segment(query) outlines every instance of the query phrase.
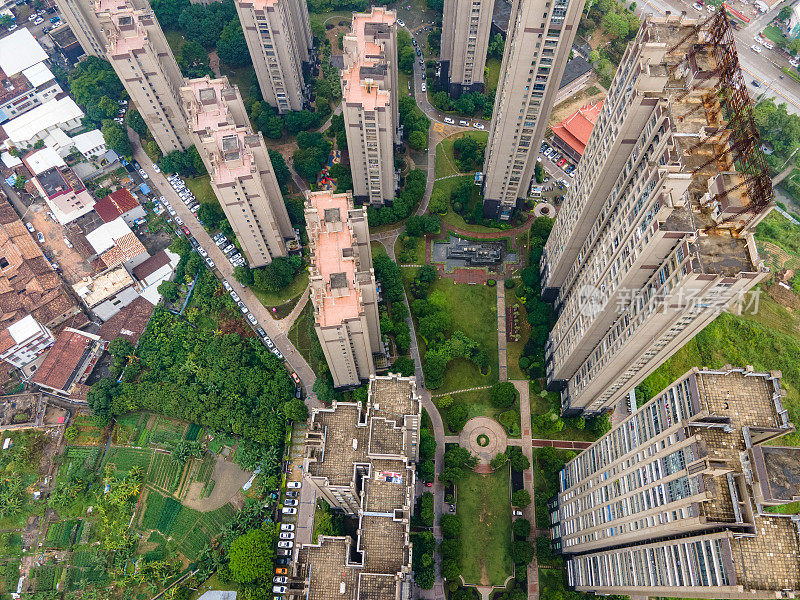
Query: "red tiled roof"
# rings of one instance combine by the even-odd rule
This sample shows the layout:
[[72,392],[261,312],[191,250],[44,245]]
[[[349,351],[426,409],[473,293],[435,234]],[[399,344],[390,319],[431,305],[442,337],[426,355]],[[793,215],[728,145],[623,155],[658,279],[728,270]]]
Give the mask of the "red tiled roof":
[[94,209],[105,223],[112,221],[122,215],[133,209],[137,208],[139,204],[135,197],[126,188],[120,188],[95,203]]
[[143,297],[139,297],[122,309],[103,324],[96,334],[103,340],[110,342],[119,337],[123,337],[135,345],[143,333],[155,307]]
[[79,375],[76,371],[94,342],[92,338],[88,337],[79,331],[71,329],[65,329],[56,339],[44,360],[33,376],[31,382],[40,385],[59,390],[66,391],[72,381]]
[[587,105],[581,108],[575,113],[557,125],[552,127],[553,133],[561,139],[579,154],[582,155],[584,151],[590,135],[597,120],[603,104],[603,99],[595,103]]
[[133,268],[132,273],[137,280],[142,281],[162,267],[170,263],[170,259],[166,252],[162,250]]

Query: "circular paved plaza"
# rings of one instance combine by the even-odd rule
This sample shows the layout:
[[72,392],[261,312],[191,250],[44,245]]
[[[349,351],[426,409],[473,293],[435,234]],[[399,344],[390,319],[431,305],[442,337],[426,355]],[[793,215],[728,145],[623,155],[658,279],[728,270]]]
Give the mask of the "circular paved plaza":
[[488,465],[493,457],[507,449],[507,436],[502,426],[491,418],[485,417],[474,417],[467,422],[459,435],[459,445],[468,449],[479,458],[479,465]]

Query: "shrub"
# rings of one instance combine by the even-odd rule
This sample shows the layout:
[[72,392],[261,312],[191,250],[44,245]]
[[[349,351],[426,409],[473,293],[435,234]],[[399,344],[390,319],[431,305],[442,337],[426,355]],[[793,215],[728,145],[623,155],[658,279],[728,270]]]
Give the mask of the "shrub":
[[522,539],[526,539],[530,536],[531,528],[531,523],[527,519],[521,518],[516,520],[512,524],[512,528],[514,535],[518,538]]
[[487,286],[492,287],[496,286],[496,282],[497,283],[495,279],[488,279],[486,283]]
[[531,498],[529,493],[526,489],[521,489],[516,491],[512,495],[511,500],[511,504],[516,507],[520,508],[524,508],[531,504]]
[[462,404],[455,404],[447,411],[447,423],[452,432],[459,432],[462,430],[468,419],[468,412],[466,407]]
[[516,281],[513,279],[508,279],[504,280],[504,287],[507,289],[512,289],[516,287]]
[[440,519],[440,525],[443,537],[449,539],[453,539],[457,538],[461,535],[462,525],[460,517],[452,514],[443,514]]
[[513,384],[509,382],[500,382],[495,384],[494,384],[490,390],[490,402],[494,407],[503,409],[511,407],[517,399],[516,390]]
[[511,556],[515,563],[520,564],[529,564],[533,559],[535,555],[534,547],[527,541],[521,540],[517,540],[512,543],[511,550]]
[[70,442],[75,440],[79,436],[79,432],[78,428],[74,426],[71,426],[66,428],[64,436],[66,440]]

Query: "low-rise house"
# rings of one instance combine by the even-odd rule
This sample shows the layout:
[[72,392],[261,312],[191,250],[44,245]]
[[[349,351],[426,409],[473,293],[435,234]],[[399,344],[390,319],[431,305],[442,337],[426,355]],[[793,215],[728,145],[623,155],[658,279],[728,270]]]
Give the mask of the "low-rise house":
[[94,251],[96,257],[100,258],[105,266],[109,269],[123,264],[129,271],[151,257],[142,244],[121,216],[112,221],[105,223],[93,231],[87,233],[85,237]]
[[88,277],[72,286],[76,294],[97,317],[104,321],[108,320],[123,308],[140,296],[134,287],[135,281],[122,265],[102,273],[94,278]]
[[552,127],[553,135],[553,145],[569,159],[574,163],[578,162],[586,148],[586,144],[602,109],[603,101],[599,101],[582,107],[572,115]]
[[66,133],[73,131],[82,126],[83,112],[70,96],[59,94],[54,98],[3,124],[2,126],[8,138],[5,143],[7,147],[15,147],[19,149],[23,149],[33,145],[40,140],[44,142],[46,137],[58,128]]
[[35,363],[39,362],[45,352],[53,343],[55,339],[49,329],[40,323],[30,314],[0,330],[0,358],[20,370],[26,380],[34,372],[36,367],[30,367]]
[[136,346],[142,335],[153,312],[155,307],[151,302],[142,296],[138,296],[135,300],[123,308],[104,323],[96,333],[102,340],[110,342],[121,336]]
[[85,400],[88,389],[86,381],[103,351],[103,342],[99,336],[71,328],[65,328],[58,336],[44,360],[32,378],[31,383],[37,386],[42,390],[61,397],[78,401]]
[[33,176],[31,181],[35,188],[53,213],[60,224],[65,225],[90,212],[95,204],[94,198],[88,191],[82,181],[66,164],[57,151],[51,148],[43,148],[25,157],[23,161],[26,166]]
[[49,57],[28,29],[20,29],[0,39],[0,123],[4,123],[21,115],[50,100],[63,91],[50,70],[44,62]]
[[137,266],[132,272],[138,283],[137,285],[140,295],[147,299],[154,305],[158,303],[161,297],[157,290],[158,286],[164,281],[171,279],[174,273],[180,259],[179,255],[168,250],[162,250]]
[[130,191],[125,188],[120,188],[95,203],[94,209],[106,224],[116,219],[121,217],[128,226],[132,227],[137,219],[147,216],[144,208]]

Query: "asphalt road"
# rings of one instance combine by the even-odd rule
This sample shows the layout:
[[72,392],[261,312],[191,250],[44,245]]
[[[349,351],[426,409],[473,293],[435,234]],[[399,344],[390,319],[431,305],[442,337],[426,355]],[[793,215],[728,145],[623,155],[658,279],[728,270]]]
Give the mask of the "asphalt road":
[[152,162],[142,149],[137,139],[133,139],[134,157],[149,176],[147,182],[156,196],[164,196],[201,246],[205,249],[215,264],[213,271],[220,279],[227,280],[234,290],[257,320],[259,326],[263,328],[283,355],[288,365],[300,378],[308,396],[306,402],[310,407],[321,406],[312,390],[316,376],[306,361],[293,345],[275,320],[268,314],[267,310],[249,289],[239,284],[233,276],[233,267],[192,212],[186,206],[163,175],[154,171]]

